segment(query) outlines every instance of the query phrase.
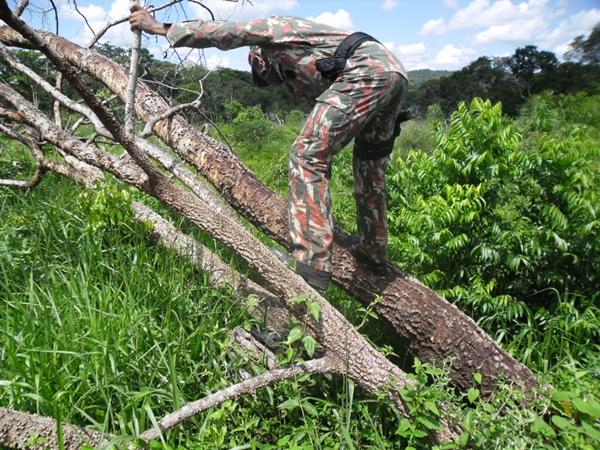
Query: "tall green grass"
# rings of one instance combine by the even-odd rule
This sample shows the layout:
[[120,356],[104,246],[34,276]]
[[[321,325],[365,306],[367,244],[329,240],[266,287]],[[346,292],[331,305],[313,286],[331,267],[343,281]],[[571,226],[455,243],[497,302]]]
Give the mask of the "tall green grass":
[[[107,188],[94,196],[65,179],[49,174],[41,186],[32,191],[0,190],[0,332],[0,406],[41,414],[132,439],[165,415],[192,401],[242,380],[242,369],[254,375],[266,369],[247,362],[232,346],[229,333],[235,326],[251,327],[256,321],[240,308],[229,288],[214,288],[194,266],[153,243],[146,235],[144,226],[134,222],[118,197],[123,195],[119,189]],[[337,377],[304,377],[262,390],[255,395],[210,410],[168,434],[163,446],[192,448],[356,448],[376,441],[388,442],[394,420],[383,419],[393,413],[387,402],[374,402],[359,392],[349,397],[346,381]],[[110,216],[121,205],[119,216]]]

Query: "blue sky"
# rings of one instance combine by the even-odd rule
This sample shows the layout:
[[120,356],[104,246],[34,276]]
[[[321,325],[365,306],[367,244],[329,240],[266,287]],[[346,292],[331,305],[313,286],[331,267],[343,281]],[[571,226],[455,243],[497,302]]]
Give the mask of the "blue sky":
[[[265,17],[275,14],[308,17],[349,30],[368,32],[385,44],[401,58],[408,70],[427,68],[437,70],[458,70],[481,56],[499,56],[512,55],[516,48],[535,44],[539,50],[553,51],[560,59],[568,43],[578,35],[587,35],[600,20],[600,0],[594,0],[335,0],[254,0],[250,2],[242,0],[201,0],[219,20],[242,21]],[[59,13],[59,34],[81,45],[89,43],[91,35],[82,15],[91,27],[98,31],[107,22],[125,18],[128,14],[129,0],[77,0],[79,12],[75,11],[74,4],[66,0],[55,0]],[[178,49],[178,58],[188,57],[195,61],[200,60],[210,66],[219,65],[247,71],[247,50],[241,49],[224,52],[211,49],[190,52]],[[156,14],[158,19],[167,22],[180,21],[193,18],[210,19],[208,11],[197,4],[185,2],[181,5]],[[129,26],[125,23],[109,30],[103,40],[119,46],[128,46],[131,38]],[[143,44],[158,58],[168,50],[168,43],[164,37],[148,37]],[[54,17],[47,13],[44,23],[39,21],[39,15],[23,16],[39,28],[55,31]],[[31,0],[32,8],[49,9],[49,1]],[[157,6],[162,2],[154,1],[152,5]]]

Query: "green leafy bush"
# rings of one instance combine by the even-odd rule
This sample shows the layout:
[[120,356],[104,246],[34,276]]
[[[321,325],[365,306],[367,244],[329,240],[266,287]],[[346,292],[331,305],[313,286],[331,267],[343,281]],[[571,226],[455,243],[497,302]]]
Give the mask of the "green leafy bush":
[[[463,102],[452,116],[448,128],[439,122],[435,130],[436,149],[431,153],[416,151],[394,161],[388,178],[391,258],[474,317],[491,333],[511,334],[529,317],[544,333],[549,325],[541,316],[554,313],[561,306],[560,298],[566,297],[580,315],[588,317],[588,325],[579,336],[581,344],[598,342],[600,325],[595,304],[600,284],[600,221],[596,212],[600,199],[600,181],[597,170],[600,152],[596,131],[589,125],[569,121],[568,110],[544,97],[537,97],[533,106],[535,117],[525,116],[517,123],[502,115],[501,105],[475,99],[469,109]],[[597,108],[588,110],[587,123],[596,123]],[[563,103],[577,103],[568,96]],[[575,108],[582,113],[580,103]]]

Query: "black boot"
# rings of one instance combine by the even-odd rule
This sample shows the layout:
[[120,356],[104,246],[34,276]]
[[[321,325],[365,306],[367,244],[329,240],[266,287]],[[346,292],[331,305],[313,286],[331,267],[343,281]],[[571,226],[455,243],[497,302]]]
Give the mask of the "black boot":
[[[331,273],[316,269],[298,261],[296,263],[296,273],[302,277],[310,286],[318,290],[327,291],[331,277]],[[281,250],[276,248],[270,248],[270,251],[280,260],[291,267],[294,257]]]
[[320,270],[309,266],[298,261],[296,267],[296,273],[300,275],[310,286],[318,290],[327,291],[331,278],[331,273]]
[[351,236],[347,239],[349,250],[356,260],[363,264],[369,271],[376,275],[381,276],[385,276],[388,272],[387,261],[383,262],[377,262],[364,252],[363,248],[360,244],[360,240],[358,236]]

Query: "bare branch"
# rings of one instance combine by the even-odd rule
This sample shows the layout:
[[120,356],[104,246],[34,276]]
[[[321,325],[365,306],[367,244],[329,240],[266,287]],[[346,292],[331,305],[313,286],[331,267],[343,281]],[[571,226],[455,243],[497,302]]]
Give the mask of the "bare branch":
[[[58,127],[62,129],[62,116],[61,112],[60,103],[58,100],[55,100],[53,105],[55,122]],[[55,87],[58,92],[62,92],[62,86],[63,76],[60,72],[56,78]]]
[[[111,22],[105,24],[103,28],[96,34],[94,36],[92,40],[87,44],[87,48],[93,47],[110,28],[117,25],[125,22],[129,20],[129,16],[115,20]],[[166,8],[181,2],[183,0],[172,0],[158,7],[148,8],[148,12],[155,12]]]
[[[81,114],[89,119],[98,133],[106,137],[113,137],[100,121],[90,108],[74,101],[65,95],[58,89],[52,86],[35,72],[27,66],[19,62],[3,43],[0,42],[0,55],[8,62],[10,66],[26,75],[47,92],[65,106],[76,112]],[[62,81],[62,74],[58,75],[56,83],[58,87]],[[56,123],[60,126],[60,122]]]
[[200,108],[201,104],[201,99],[203,92],[201,92],[196,100],[192,102],[178,105],[149,120],[146,124],[143,131],[139,134],[143,137],[147,137],[151,135],[153,127],[160,121],[168,118],[181,111],[189,109],[196,109]]
[[15,14],[20,17],[29,4],[29,0],[21,0],[17,6],[15,10]]
[[10,137],[17,140],[28,147],[34,157],[36,164],[36,171],[29,181],[15,180],[8,180],[0,179],[0,185],[2,186],[22,188],[33,188],[40,184],[43,177],[44,170],[40,162],[43,158],[43,154],[37,145],[34,141],[16,132],[3,124],[0,124],[0,131]]
[[[131,51],[130,64],[130,75],[127,88],[126,104],[125,109],[125,132],[129,137],[133,139],[135,131],[135,96],[138,77],[138,72],[140,59],[141,37],[141,30],[137,29],[132,31],[133,37],[133,43]],[[137,0],[132,0],[129,5],[131,6],[139,4]]]
[[145,440],[157,439],[161,434],[173,428],[191,417],[228,400],[236,398],[246,394],[254,392],[260,388],[264,387],[292,378],[297,377],[305,373],[327,373],[336,366],[326,358],[321,359],[311,360],[288,367],[279,369],[275,369],[217,392],[197,401],[190,403],[179,410],[166,416],[158,422],[159,429],[152,428],[144,432],[140,437]]
[[80,11],[76,0],[72,0],[74,5],[75,5],[75,11],[80,15],[91,32],[95,35],[95,33],[91,25],[88,21],[86,16]]
[[236,327],[232,333],[232,339],[245,351],[247,356],[253,357],[255,361],[266,366],[270,370],[274,369],[278,363],[275,355],[271,349],[264,345],[256,339],[254,337],[251,333],[240,327]]

